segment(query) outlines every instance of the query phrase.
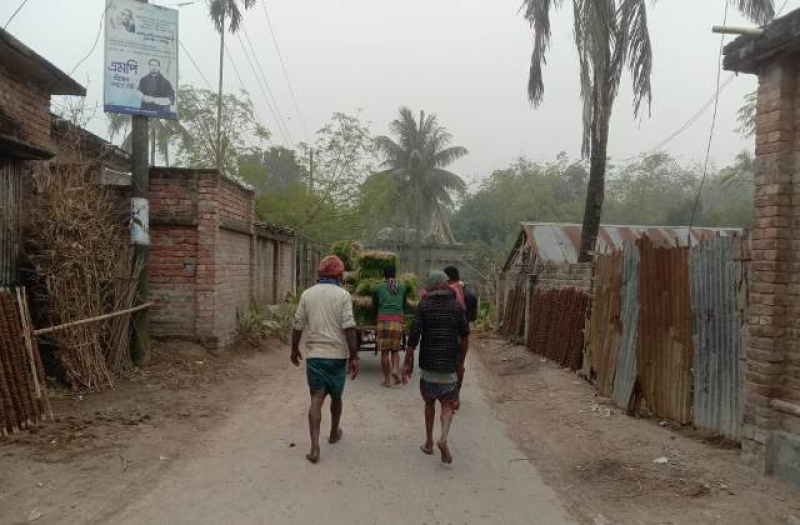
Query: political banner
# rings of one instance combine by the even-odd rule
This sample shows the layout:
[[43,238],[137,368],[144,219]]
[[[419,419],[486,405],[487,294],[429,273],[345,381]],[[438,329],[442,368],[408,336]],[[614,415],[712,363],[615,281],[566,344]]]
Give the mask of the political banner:
[[106,112],[120,113],[177,120],[178,86],[178,11],[133,0],[107,0],[105,22],[104,108]]

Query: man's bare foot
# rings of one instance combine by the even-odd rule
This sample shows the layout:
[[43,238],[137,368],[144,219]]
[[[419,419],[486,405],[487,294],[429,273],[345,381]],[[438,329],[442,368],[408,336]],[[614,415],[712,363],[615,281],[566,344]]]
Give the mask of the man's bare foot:
[[338,428],[336,432],[332,432],[329,438],[329,443],[331,444],[335,444],[342,440],[343,435],[343,431],[340,426],[340,428]]
[[320,453],[317,449],[317,451],[312,451],[308,454],[306,455],[306,459],[313,464],[315,464],[319,462],[320,457]]
[[429,455],[434,455],[433,444],[432,442],[430,443],[426,443],[420,446],[420,449],[424,454]]
[[387,379],[382,382],[381,381],[381,386],[388,388],[392,387],[391,382],[389,379]]
[[402,382],[402,380],[398,374],[393,374],[394,384],[395,385],[400,385]]
[[453,459],[452,455],[446,442],[439,441],[437,444],[441,454],[441,461],[446,464],[452,463]]

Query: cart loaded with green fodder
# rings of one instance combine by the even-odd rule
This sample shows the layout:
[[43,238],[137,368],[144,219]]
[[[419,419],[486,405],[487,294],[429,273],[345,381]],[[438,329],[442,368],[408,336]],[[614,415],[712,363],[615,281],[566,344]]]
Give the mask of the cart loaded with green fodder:
[[[348,242],[335,243],[332,250],[345,263],[346,271],[343,285],[351,293],[359,340],[360,351],[377,351],[377,306],[374,296],[375,287],[384,280],[384,268],[392,266],[398,269],[400,265],[399,257],[392,252],[369,250],[361,250],[356,243]],[[417,278],[414,274],[406,273],[398,276],[397,280],[405,283],[408,295],[404,310],[406,330],[413,319],[413,313],[418,301]]]

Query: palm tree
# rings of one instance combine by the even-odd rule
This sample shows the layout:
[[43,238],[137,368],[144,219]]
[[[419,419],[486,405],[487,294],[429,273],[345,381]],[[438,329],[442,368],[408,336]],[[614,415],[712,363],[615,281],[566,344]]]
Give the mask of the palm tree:
[[[183,127],[179,120],[150,118],[149,122],[150,162],[151,167],[156,164],[156,150],[164,157],[166,167],[170,167],[170,146],[176,140],[190,140],[189,132]],[[112,142],[118,134],[123,137],[120,148],[130,153],[132,138],[130,116],[125,114],[112,113],[107,115],[109,119],[108,132]]]
[[[629,69],[632,77],[634,115],[638,115],[643,104],[650,106],[651,94],[652,49],[648,31],[646,0],[573,0],[574,34],[579,62],[583,119],[582,155],[590,160],[590,172],[582,230],[579,262],[589,261],[598,235],[603,204],[610,119],[623,71]],[[528,84],[528,98],[534,106],[541,104],[544,92],[543,69],[551,37],[550,15],[565,3],[560,0],[523,0],[522,13],[534,31],[534,47],[531,59]],[[729,0],[744,15],[759,23],[765,23],[774,17],[774,0]]]
[[[226,18],[228,22],[228,29],[231,34],[235,34],[238,30],[242,21],[242,11],[239,6],[239,0],[211,0],[209,4],[209,13],[214,23],[217,30],[220,34],[220,54],[219,77],[218,105],[217,110],[217,138],[216,142],[217,156],[217,166],[220,170],[222,161],[220,153],[221,149],[221,131],[223,88],[224,42]],[[256,0],[241,0],[244,10],[249,9],[256,4]]]
[[441,215],[442,211],[454,207],[450,192],[466,190],[466,186],[462,178],[444,168],[468,153],[466,149],[460,146],[451,146],[452,136],[438,121],[436,115],[426,115],[421,111],[418,122],[409,108],[401,107],[399,111],[400,116],[390,124],[390,129],[396,140],[386,136],[376,137],[376,147],[386,157],[382,165],[385,169],[382,173],[388,174],[396,180],[398,193],[406,198],[406,209],[409,216],[413,219],[415,227],[414,247],[415,261],[414,267],[417,272],[422,272],[422,218],[424,212],[430,216]]

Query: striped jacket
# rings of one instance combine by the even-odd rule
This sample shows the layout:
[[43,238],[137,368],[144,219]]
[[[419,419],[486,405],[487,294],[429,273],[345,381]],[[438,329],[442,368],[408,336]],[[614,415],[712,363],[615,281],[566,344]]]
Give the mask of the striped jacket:
[[465,336],[469,334],[469,328],[464,311],[451,290],[432,292],[420,301],[409,336],[409,346],[415,349],[420,342],[419,365],[422,369],[431,372],[448,373],[457,372],[460,359],[460,336]]

